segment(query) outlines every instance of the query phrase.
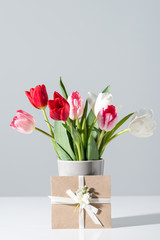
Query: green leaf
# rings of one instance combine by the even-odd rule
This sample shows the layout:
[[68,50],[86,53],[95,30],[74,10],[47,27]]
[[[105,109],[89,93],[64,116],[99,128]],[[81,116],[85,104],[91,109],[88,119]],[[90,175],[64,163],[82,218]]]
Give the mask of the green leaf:
[[94,130],[95,128],[99,129],[98,122],[97,124],[97,120],[95,117],[91,125],[86,127],[88,127],[88,138],[89,138],[91,134],[96,140],[97,136],[97,132]]
[[72,124],[71,126],[71,135],[73,139],[74,142],[75,140],[75,143],[80,144],[81,142],[81,137],[79,133],[73,126]]
[[88,101],[86,99],[86,101],[83,114],[81,120],[81,126],[82,126],[84,118],[86,118],[87,114],[88,106]]
[[111,131],[107,132],[102,142],[100,149],[100,155],[101,157],[105,149],[105,144],[106,146],[108,142],[115,132],[129,119],[134,113],[134,112],[130,114],[129,114],[119,121],[117,124]]
[[57,121],[55,121],[54,124],[54,136],[56,141],[70,156],[74,161],[76,158],[71,146],[69,137],[67,133],[67,131],[63,125],[63,122]]
[[104,93],[109,93],[110,91],[110,85],[109,85],[101,92]]
[[93,109],[91,109],[88,115],[87,120],[87,125],[89,128],[92,124],[95,118],[95,116],[92,110]]
[[77,131],[71,123],[71,135],[73,139],[73,141],[75,144],[77,149],[78,155],[78,159],[79,161],[84,160],[84,151],[82,142],[80,132],[79,134],[78,129]]
[[71,134],[71,130],[69,126],[66,124],[62,123],[62,124],[64,127],[64,129],[65,127],[67,131]]
[[99,135],[100,135],[102,130],[99,128],[93,127],[93,131],[94,131]]
[[[86,121],[88,130],[88,134],[90,135],[90,131],[89,130],[92,125],[93,127],[95,126],[95,127],[99,128],[97,122],[94,124],[94,126],[93,126],[94,121],[95,120],[95,116],[92,110],[92,108],[89,113]],[[91,134],[96,140],[97,134],[92,128]]]
[[115,132],[115,131],[123,125],[134,113],[134,112],[130,114],[129,114],[119,121],[116,125],[110,132],[111,132],[111,137]]
[[64,85],[60,76],[60,86],[62,93],[62,94],[65,99],[68,99],[68,95]]
[[51,139],[52,143],[52,144],[56,152],[58,153],[58,158],[59,156],[60,160],[67,160],[72,161],[72,159],[68,154],[59,144],[52,140]]
[[97,121],[94,125],[93,129],[92,130],[91,134],[94,138],[96,140],[98,136],[98,131],[99,129],[101,134],[101,129],[100,131]]
[[87,159],[90,160],[99,160],[99,153],[97,145],[95,140],[91,134],[90,137],[88,141],[87,150]]

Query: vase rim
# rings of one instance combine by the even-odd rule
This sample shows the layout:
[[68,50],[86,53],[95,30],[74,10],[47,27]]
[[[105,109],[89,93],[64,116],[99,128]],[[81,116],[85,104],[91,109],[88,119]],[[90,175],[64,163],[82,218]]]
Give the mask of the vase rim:
[[63,162],[61,161],[66,162],[74,163],[73,162],[79,163],[90,162],[100,161],[104,161],[104,159],[90,160],[84,160],[80,161],[74,160],[62,160],[58,159],[58,161]]

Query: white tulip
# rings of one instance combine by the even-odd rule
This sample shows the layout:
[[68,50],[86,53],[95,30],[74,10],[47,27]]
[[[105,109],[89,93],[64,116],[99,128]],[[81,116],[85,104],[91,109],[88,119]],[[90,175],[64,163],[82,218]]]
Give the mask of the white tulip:
[[138,137],[148,137],[153,135],[153,131],[156,127],[157,125],[155,121],[153,119],[153,113],[151,109],[141,109],[140,111],[135,113],[132,118],[129,125],[129,130],[131,133],[132,134]]
[[96,116],[97,116],[99,112],[102,108],[106,109],[108,105],[112,105],[113,99],[112,94],[108,93],[99,93],[99,95],[97,96],[94,94],[90,92],[88,92],[88,101],[91,106],[92,109],[95,115]]
[[88,101],[92,109],[94,109],[94,107],[97,97],[98,96],[93,93],[89,92],[88,93]]

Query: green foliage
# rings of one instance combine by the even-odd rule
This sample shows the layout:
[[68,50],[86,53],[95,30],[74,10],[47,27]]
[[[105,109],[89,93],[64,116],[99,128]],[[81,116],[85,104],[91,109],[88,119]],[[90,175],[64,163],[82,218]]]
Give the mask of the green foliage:
[[72,124],[71,126],[71,135],[73,139],[74,142],[80,144],[81,142],[81,137],[79,133],[73,126]]
[[71,146],[69,137],[67,131],[63,125],[63,123],[59,121],[55,121],[54,124],[54,134],[55,140],[68,154],[71,158],[71,159],[75,160],[76,158]]
[[77,149],[78,155],[78,159],[79,161],[84,160],[84,151],[82,141],[81,136],[77,128],[77,131],[74,126],[71,124],[71,134],[73,141],[73,143],[74,141]]
[[60,76],[60,86],[62,94],[62,96],[66,99],[68,99],[68,95],[64,85]]
[[71,130],[69,126],[67,124],[63,123],[62,124],[65,129],[66,127],[66,129],[71,135]]
[[100,147],[100,155],[101,157],[103,153],[107,144],[110,140],[110,139],[117,130],[131,117],[134,113],[130,113],[132,114],[129,114],[119,121],[115,127],[110,131],[106,133],[103,139],[102,143]]
[[51,141],[53,146],[57,154],[59,159],[62,160],[67,160],[72,161],[72,159],[69,155],[59,144],[52,140]]
[[101,92],[104,93],[109,93],[110,91],[110,85],[109,85]]
[[83,114],[81,120],[81,126],[82,126],[84,119],[85,117],[86,119],[88,108],[88,101],[86,99],[86,101]]
[[110,131],[111,133],[111,135],[113,135],[117,129],[121,127],[134,113],[135,112],[131,113],[126,116],[118,122],[114,128]]
[[99,160],[99,153],[96,141],[95,140],[91,134],[88,141],[87,150],[87,151],[86,155],[88,160]]
[[93,109],[91,109],[88,115],[87,120],[87,126],[90,127],[94,121],[95,120],[95,116],[92,110]]

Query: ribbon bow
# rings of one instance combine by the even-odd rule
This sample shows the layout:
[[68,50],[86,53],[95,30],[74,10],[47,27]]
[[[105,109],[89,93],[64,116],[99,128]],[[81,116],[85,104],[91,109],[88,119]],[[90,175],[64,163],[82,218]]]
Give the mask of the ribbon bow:
[[77,205],[79,208],[79,228],[84,228],[84,209],[90,217],[94,223],[102,226],[102,224],[99,220],[95,214],[97,214],[99,209],[91,205],[91,203],[111,203],[110,198],[92,198],[88,188],[87,186],[84,186],[84,176],[79,176],[79,188],[76,193],[76,195],[69,189],[66,191],[67,195],[71,198],[53,196],[49,196],[49,197],[51,200],[51,204],[79,204]]

